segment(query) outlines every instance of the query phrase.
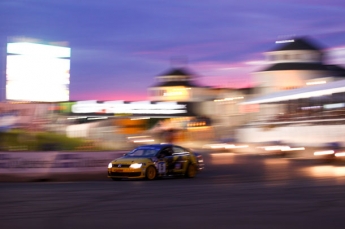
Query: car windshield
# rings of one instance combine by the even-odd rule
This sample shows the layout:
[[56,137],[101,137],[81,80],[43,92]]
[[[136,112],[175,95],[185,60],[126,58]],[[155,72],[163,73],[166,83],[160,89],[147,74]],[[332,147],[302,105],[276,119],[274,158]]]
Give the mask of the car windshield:
[[154,157],[158,151],[160,149],[145,147],[140,147],[142,148],[137,148],[130,152],[126,154],[126,157]]

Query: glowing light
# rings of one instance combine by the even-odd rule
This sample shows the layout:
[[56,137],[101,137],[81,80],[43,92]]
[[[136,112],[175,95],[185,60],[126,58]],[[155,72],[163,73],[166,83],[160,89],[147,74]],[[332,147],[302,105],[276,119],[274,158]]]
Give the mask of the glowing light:
[[132,139],[141,138],[146,138],[151,136],[134,136],[132,137],[128,137],[128,139]]
[[139,117],[135,118],[131,118],[130,120],[137,120],[150,119],[150,117]]
[[305,148],[303,147],[292,148],[288,147],[290,148],[284,148],[280,150],[283,151],[292,151],[305,150]]
[[167,92],[162,95],[166,96],[176,96],[184,94],[183,93],[179,91],[175,91],[177,92]]
[[326,151],[320,151],[314,152],[314,156],[316,156],[329,155],[334,154],[334,151],[332,150],[328,150]]
[[219,157],[220,156],[232,156],[235,154],[233,153],[212,153],[211,156]]
[[304,169],[304,170],[309,176],[318,177],[343,177],[345,174],[345,168],[343,167],[325,166],[313,166],[308,169]]
[[218,102],[229,101],[242,99],[245,97],[234,97],[230,98],[227,98],[214,100],[214,102]]
[[134,142],[135,143],[141,143],[148,142],[152,142],[156,141],[149,136],[134,136],[132,137],[128,137],[128,140],[130,140]]
[[182,87],[176,88],[176,87],[174,88],[166,88],[165,93],[164,91],[163,96],[168,97],[180,97],[178,98],[182,97],[187,98],[189,95],[189,90],[191,90],[191,88],[186,88]]
[[334,156],[339,157],[344,157],[345,156],[345,152],[339,152],[334,154],[336,155]]
[[328,83],[325,81],[315,81],[313,82],[307,82],[306,85],[316,85]]
[[41,57],[45,57],[64,58],[69,58],[71,55],[71,49],[67,47],[48,45],[34,43],[22,42],[14,43],[8,43],[7,46],[7,52],[11,54],[27,55]]
[[84,119],[88,117],[86,116],[83,116],[79,117],[70,117],[66,118],[69,120],[80,119]]
[[152,139],[145,139],[141,140],[135,140],[132,142],[136,143],[147,142],[153,142],[156,140]]
[[142,167],[142,164],[140,163],[133,163],[135,164],[131,164],[130,167],[130,168],[137,169]]
[[177,102],[161,102],[153,104],[149,101],[134,102],[130,103],[125,103],[122,101],[112,101],[101,103],[97,103],[99,102],[92,100],[94,101],[79,101],[72,105],[72,113],[98,113],[100,112],[105,113],[109,113],[118,114],[116,113],[125,114],[176,114],[187,113],[186,106],[185,104],[177,104]]
[[345,103],[339,103],[335,104],[327,104],[323,106],[323,108],[328,109],[342,108],[345,107]]
[[312,110],[321,109],[321,106],[311,106],[307,107],[301,107],[302,110]]
[[265,149],[263,150],[269,151],[273,151],[286,149],[290,149],[290,148],[289,146],[285,146],[275,145],[273,146],[268,146],[256,147],[258,148]]
[[188,127],[189,130],[198,130],[209,129],[212,127],[208,126],[199,126],[197,127]]
[[274,42],[278,44],[281,43],[291,43],[295,41],[292,39],[288,40],[281,40]]
[[262,149],[263,149],[267,151],[290,151],[305,150],[305,148],[304,147],[300,147],[292,148],[289,146],[274,145],[272,146],[266,146],[256,147]]
[[225,144],[207,144],[202,147],[205,148],[219,149],[223,148],[224,149],[231,149],[242,148],[246,148],[249,146],[247,145],[239,145],[237,146],[233,144],[229,144],[223,143]]
[[194,123],[190,123],[189,122],[188,127],[196,127],[205,126],[206,124],[206,122],[192,122]]
[[230,145],[225,148],[247,148],[250,146],[246,145],[240,145],[238,146],[234,145]]
[[27,101],[40,101],[44,102],[69,101],[70,68],[70,59],[66,59],[70,57],[70,48],[65,47],[22,42],[20,43],[7,43],[6,88],[6,99],[10,100]]
[[214,149],[225,148],[225,145],[227,144],[207,144],[202,147],[204,148],[210,148]]

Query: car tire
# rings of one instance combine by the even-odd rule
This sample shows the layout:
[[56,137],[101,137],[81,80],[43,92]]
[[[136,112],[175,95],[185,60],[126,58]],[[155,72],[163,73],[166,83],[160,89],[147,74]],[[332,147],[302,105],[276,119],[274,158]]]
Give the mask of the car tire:
[[157,171],[155,167],[153,166],[149,166],[146,170],[145,174],[145,178],[148,180],[154,180],[157,176]]
[[196,166],[193,164],[189,164],[186,170],[185,177],[190,178],[192,178],[196,176],[197,170]]

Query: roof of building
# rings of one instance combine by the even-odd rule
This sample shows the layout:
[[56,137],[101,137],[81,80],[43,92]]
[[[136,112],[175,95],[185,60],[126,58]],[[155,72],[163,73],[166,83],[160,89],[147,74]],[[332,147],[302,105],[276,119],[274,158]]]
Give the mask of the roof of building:
[[265,68],[265,69],[259,71],[259,72],[266,71],[274,71],[293,70],[309,70],[328,71],[331,69],[328,69],[326,65],[324,65],[321,63],[279,63],[275,64]]
[[345,68],[342,67],[338,65],[327,65],[327,68],[331,71],[332,71],[333,74],[336,74],[336,76],[341,76],[345,77]]
[[166,81],[164,82],[160,82],[151,86],[152,87],[168,87],[177,86],[194,87],[204,87],[197,84],[192,81]]
[[193,76],[195,75],[191,73],[189,69],[188,71],[186,68],[173,68],[161,74],[158,75],[161,76],[170,76],[174,75],[185,76]]
[[259,72],[268,71],[278,71],[297,70],[318,71],[327,71],[334,76],[345,76],[345,70],[343,67],[336,65],[325,65],[321,63],[278,63],[265,68],[265,69],[259,71]]
[[320,45],[313,41],[309,38],[303,37],[299,38],[291,39],[294,41],[292,42],[283,43],[280,47],[279,47],[271,51],[278,51],[297,50],[310,50],[321,51],[322,49]]
[[167,71],[163,73],[158,75],[158,77],[167,76],[186,76],[185,79],[187,80],[175,80],[159,82],[149,87],[169,87],[176,86],[195,87],[204,88],[204,86],[201,86],[194,82],[195,77],[197,76],[188,69],[184,67],[179,67],[181,68],[172,68]]
[[255,89],[254,87],[249,87],[245,88],[238,88],[237,90],[241,91],[242,93],[247,95],[252,94],[254,93]]

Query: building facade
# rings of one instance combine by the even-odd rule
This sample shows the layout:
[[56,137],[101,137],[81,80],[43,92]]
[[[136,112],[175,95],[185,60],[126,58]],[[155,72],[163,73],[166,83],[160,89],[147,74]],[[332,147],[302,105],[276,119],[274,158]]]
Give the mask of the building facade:
[[[305,37],[302,37],[284,41],[283,43],[278,42],[278,47],[270,51],[264,53],[267,66],[261,70],[252,73],[256,87],[256,96],[263,96],[282,91],[290,90],[327,83],[339,80],[345,79],[345,69],[340,66],[326,64],[326,58],[327,56],[324,48],[309,38]],[[260,111],[258,115],[258,119],[266,119],[267,117],[274,116],[285,111],[285,106],[280,104],[260,104]]]

